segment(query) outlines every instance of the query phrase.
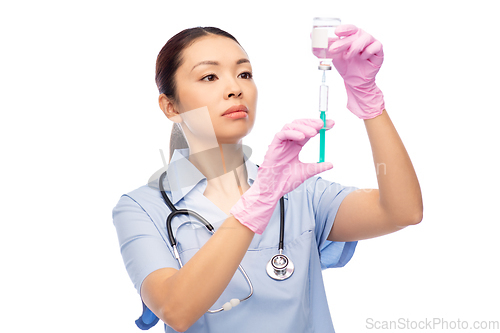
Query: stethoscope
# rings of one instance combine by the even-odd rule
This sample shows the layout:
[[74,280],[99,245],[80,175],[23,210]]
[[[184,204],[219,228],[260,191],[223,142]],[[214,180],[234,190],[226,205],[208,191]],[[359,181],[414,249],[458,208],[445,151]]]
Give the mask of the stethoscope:
[[[288,278],[294,273],[294,266],[292,262],[287,256],[283,254],[284,228],[285,217],[284,216],[284,198],[280,197],[280,228],[278,254],[274,255],[269,261],[266,266],[266,272],[271,278],[280,281]],[[166,220],[166,227],[168,234],[169,242],[173,250],[175,257],[181,269],[183,266],[177,247],[177,242],[172,230],[172,219],[177,215],[187,215],[194,216],[199,221],[193,221],[202,224],[212,234],[215,232],[214,227],[207,220],[197,213],[188,209],[176,209],[166,194],[164,189],[163,182],[167,174],[166,171],[161,174],[159,181],[160,192],[167,206],[170,208],[171,212]],[[242,299],[232,299],[220,308],[215,310],[208,310],[207,313],[217,313],[223,311],[227,311],[238,305],[242,302],[249,299],[253,294],[253,286],[247,274],[240,264],[237,268],[245,278],[250,289],[249,295]],[[192,221],[182,223],[192,223]]]

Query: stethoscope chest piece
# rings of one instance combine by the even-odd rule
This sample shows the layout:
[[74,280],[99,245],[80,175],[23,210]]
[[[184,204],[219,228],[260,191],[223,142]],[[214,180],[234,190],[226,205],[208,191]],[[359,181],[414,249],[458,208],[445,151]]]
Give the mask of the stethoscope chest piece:
[[294,266],[291,260],[285,255],[280,253],[273,256],[266,266],[266,270],[268,275],[272,278],[276,280],[284,280],[288,278],[293,274],[294,270]]

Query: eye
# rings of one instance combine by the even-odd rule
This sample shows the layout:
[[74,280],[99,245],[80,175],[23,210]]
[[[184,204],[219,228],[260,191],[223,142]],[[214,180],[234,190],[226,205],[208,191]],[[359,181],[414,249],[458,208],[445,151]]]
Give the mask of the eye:
[[210,82],[212,81],[216,81],[214,80],[218,77],[214,74],[210,74],[208,75],[207,75],[200,80],[204,81],[208,81]]
[[243,73],[242,73],[238,76],[242,76],[243,79],[252,79],[253,77],[252,73],[250,72],[245,72]]

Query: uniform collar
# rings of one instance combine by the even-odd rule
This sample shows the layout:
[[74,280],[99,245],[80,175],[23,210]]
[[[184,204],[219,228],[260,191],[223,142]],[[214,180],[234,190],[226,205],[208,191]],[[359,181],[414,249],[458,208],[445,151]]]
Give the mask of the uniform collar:
[[[185,196],[201,182],[206,189],[207,181],[206,177],[189,161],[189,148],[184,149],[176,149],[173,154],[170,162],[167,168],[167,176],[165,179],[164,184],[165,191],[170,191],[172,195],[172,202],[174,205]],[[247,171],[247,183],[251,186],[255,180],[257,175],[257,165],[251,162],[244,151],[244,158]]]

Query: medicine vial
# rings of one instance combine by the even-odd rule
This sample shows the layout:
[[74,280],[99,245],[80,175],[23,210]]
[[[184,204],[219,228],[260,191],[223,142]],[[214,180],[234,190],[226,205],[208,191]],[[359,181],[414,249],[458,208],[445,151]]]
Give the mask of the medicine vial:
[[338,38],[335,34],[335,28],[341,24],[341,20],[338,18],[315,17],[313,20],[313,27],[311,36],[312,46],[312,51],[314,55],[320,60],[319,69],[323,70],[327,70],[331,69],[331,59],[328,59],[327,54],[328,49],[329,45],[329,38]]

